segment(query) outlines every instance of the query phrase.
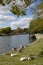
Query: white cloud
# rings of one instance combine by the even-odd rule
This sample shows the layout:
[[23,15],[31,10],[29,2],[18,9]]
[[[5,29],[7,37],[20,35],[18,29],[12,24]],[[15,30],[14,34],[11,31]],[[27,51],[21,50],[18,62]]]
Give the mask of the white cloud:
[[22,6],[25,4],[24,0],[23,2],[19,0],[16,0],[16,4]]
[[[14,21],[16,18],[10,11],[10,9],[11,5],[1,6],[0,4],[0,28],[2,28],[8,26],[9,26],[10,22],[10,21]],[[7,21],[8,21],[8,22],[7,23]]]
[[[4,21],[9,20],[7,21],[15,20],[16,17],[12,16],[12,13],[10,11],[10,6],[12,5],[1,6],[0,4],[0,20]],[[7,14],[7,15],[6,16],[6,14]],[[10,15],[9,16],[9,14],[10,14]]]
[[15,28],[19,27],[24,28],[28,27],[29,26],[29,22],[34,18],[23,17],[25,18],[21,18],[20,20],[12,22],[11,25],[12,26]]
[[2,8],[0,11],[0,14],[4,15],[5,14],[9,14],[11,12],[7,10],[8,11],[4,11]]
[[15,17],[13,16],[1,15],[0,16],[0,20],[6,21],[9,20],[7,21],[14,20],[15,20]]
[[0,20],[0,25],[3,24],[2,20],[1,22]]

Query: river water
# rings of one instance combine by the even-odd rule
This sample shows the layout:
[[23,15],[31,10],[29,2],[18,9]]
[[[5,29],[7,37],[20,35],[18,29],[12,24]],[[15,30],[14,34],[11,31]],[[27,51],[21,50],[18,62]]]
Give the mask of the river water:
[[21,44],[22,45],[26,45],[30,43],[31,41],[32,43],[32,39],[29,38],[29,34],[25,34],[23,35],[19,35],[7,36],[0,36],[0,54],[5,53],[9,51],[13,48],[19,48]]

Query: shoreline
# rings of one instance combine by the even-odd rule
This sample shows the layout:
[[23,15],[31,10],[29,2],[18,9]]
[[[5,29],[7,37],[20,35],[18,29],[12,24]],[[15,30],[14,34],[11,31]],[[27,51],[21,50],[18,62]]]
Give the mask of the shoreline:
[[[26,46],[26,48],[31,45],[33,45],[36,41],[37,43],[37,39],[32,42],[28,44],[24,45],[25,48]],[[5,55],[9,54],[13,51],[16,51],[11,49],[10,51],[6,52],[5,52],[1,54],[0,55]],[[21,48],[16,48],[19,49]]]
[[[41,39],[36,39],[35,41],[31,42],[31,43],[24,46],[24,47],[28,48],[26,47],[30,46],[34,44],[39,40]],[[12,51],[16,51],[11,49],[10,51],[0,54],[0,57],[2,55],[6,55],[11,53]],[[18,48],[17,47],[17,49],[18,49]]]
[[26,35],[30,33],[21,33],[23,34],[12,34],[0,35],[1,36],[8,36],[19,35],[25,35],[26,34]]
[[[33,42],[30,43],[30,44],[26,44],[25,47],[32,45],[41,39],[43,39],[43,36],[41,36],[41,34],[40,35],[42,38],[37,38],[37,35],[39,36],[39,34],[35,34],[36,37],[36,40],[34,40]],[[11,53],[11,51],[14,51],[12,49],[9,51],[5,53],[0,54],[0,55],[3,55],[8,53]],[[42,35],[43,35],[43,34]],[[18,48],[17,48],[18,49]]]

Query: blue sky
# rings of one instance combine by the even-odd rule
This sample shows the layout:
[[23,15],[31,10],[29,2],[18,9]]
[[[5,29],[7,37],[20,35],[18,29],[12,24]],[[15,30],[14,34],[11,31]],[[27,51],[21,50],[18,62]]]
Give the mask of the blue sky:
[[[4,6],[4,7],[0,5],[0,28],[6,27],[10,26],[12,29],[16,29],[18,27],[25,28],[29,26],[29,22],[35,17],[35,15],[31,13],[34,12],[36,14],[37,14],[37,9],[36,8],[37,4],[41,1],[39,0],[37,0],[33,3],[28,7],[27,6],[26,14],[28,15],[18,17],[10,12],[10,10],[11,4]],[[32,10],[35,9],[36,11]]]

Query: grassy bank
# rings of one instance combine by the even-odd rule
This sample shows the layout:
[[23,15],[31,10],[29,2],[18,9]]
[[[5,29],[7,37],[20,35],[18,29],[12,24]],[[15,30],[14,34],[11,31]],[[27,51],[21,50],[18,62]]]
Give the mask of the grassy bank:
[[[43,65],[43,39],[38,39],[40,40],[37,40],[31,44],[27,46],[27,47],[22,50],[23,51],[18,53],[17,51],[18,55],[19,56],[14,57],[11,57],[9,53],[9,55],[1,55],[0,58],[0,65]],[[28,60],[24,61],[20,61],[20,58],[26,56],[26,57],[30,55],[31,54],[33,54],[35,59],[30,61]],[[15,53],[15,51],[12,51],[12,53]]]

